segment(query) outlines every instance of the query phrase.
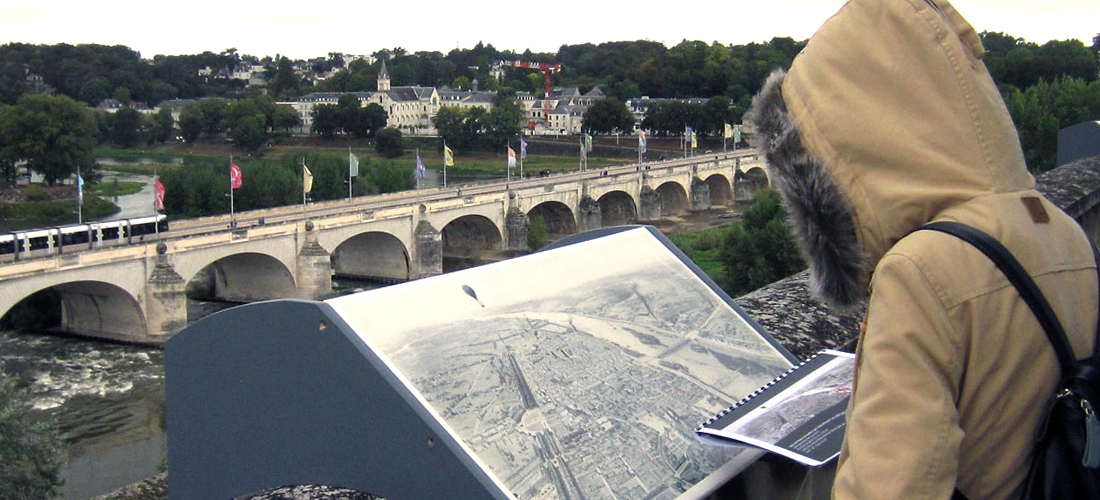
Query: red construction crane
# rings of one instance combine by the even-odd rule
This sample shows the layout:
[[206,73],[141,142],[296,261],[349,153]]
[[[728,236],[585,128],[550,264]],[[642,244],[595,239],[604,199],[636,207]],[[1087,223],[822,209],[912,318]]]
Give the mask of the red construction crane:
[[513,61],[501,61],[501,65],[512,67],[521,68],[536,69],[544,72],[544,87],[545,91],[544,100],[544,113],[543,118],[549,123],[551,83],[551,75],[552,73],[561,71],[561,65],[557,65],[548,63],[540,63],[517,60]]

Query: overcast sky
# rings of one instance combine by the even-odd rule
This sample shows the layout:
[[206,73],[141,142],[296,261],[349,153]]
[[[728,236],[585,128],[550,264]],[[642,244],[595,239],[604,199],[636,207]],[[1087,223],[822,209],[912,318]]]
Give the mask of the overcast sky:
[[[247,2],[235,0],[138,1],[134,0],[0,0],[0,42],[126,45],[148,59],[157,54],[192,54],[236,48],[240,54],[309,58],[335,52],[366,55],[385,48],[403,47],[410,52],[425,50],[446,53],[455,48],[471,48],[480,41],[502,50],[556,52],[561,45],[646,39],[672,46],[685,39],[732,44],[767,41],[774,37],[807,38],[843,4],[844,0],[697,0],[693,2],[556,2],[483,0],[468,2],[434,0],[373,2],[332,0]],[[980,31],[998,31],[1041,44],[1051,40],[1081,39],[1087,47],[1100,29],[1100,0],[956,0],[953,5]]]

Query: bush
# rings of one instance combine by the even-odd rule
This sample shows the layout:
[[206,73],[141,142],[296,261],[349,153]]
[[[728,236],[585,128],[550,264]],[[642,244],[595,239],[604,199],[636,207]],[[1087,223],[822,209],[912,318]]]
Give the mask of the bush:
[[719,283],[726,292],[735,297],[799,272],[807,267],[800,256],[796,243],[785,223],[786,211],[777,192],[772,191],[762,191],[743,215],[742,222],[733,225],[718,253],[718,260],[725,266],[726,278]]
[[46,201],[47,199],[46,193],[43,187],[38,184],[30,184],[25,189],[24,193],[26,200],[31,202]]
[[536,251],[544,247],[548,244],[548,233],[547,226],[544,220],[541,216],[537,216],[531,223],[528,232],[527,239],[527,243],[530,250]]
[[386,127],[377,133],[376,142],[376,151],[380,154],[387,158],[396,158],[404,155],[404,146],[402,138],[402,134],[399,129],[391,127]]
[[59,497],[61,481],[59,477],[61,439],[47,423],[33,423],[28,417],[31,406],[24,392],[16,388],[14,381],[0,371],[0,500],[38,499]]

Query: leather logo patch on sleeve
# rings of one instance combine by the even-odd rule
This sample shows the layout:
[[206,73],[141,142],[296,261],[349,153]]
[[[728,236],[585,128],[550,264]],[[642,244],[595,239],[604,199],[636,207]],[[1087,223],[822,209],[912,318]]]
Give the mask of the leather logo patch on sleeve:
[[1038,224],[1050,222],[1050,218],[1040,198],[1036,197],[1023,197],[1021,200],[1028,212],[1033,222]]

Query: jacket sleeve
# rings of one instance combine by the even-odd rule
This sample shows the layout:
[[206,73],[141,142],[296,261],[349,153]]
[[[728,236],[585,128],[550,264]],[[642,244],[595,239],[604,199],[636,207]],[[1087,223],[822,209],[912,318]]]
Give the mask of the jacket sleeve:
[[860,340],[855,385],[849,405],[846,434],[834,485],[833,497],[839,499],[950,499],[955,486],[959,447],[963,437],[956,406],[962,361],[961,337],[952,326],[942,302],[935,292],[938,285],[930,283],[914,262],[901,255],[888,255],[881,260],[874,275],[867,313],[865,333]]

